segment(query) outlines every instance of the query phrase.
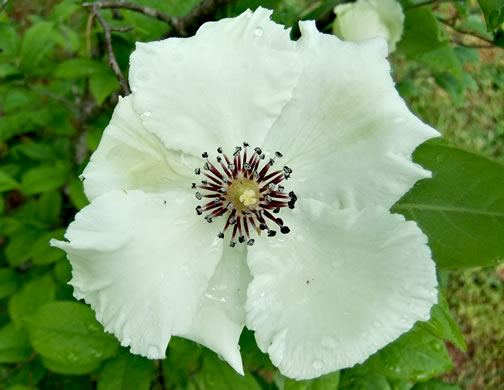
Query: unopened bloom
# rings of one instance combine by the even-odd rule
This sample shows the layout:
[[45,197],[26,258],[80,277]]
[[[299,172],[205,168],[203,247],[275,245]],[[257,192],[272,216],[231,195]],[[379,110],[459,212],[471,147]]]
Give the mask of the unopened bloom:
[[381,37],[387,40],[388,44],[389,54],[395,51],[397,42],[401,39],[405,17],[401,6],[397,0],[358,0],[355,2],[337,5],[334,10],[337,17],[334,22],[333,27],[334,33],[345,40],[363,40],[377,37]]
[[384,39],[344,43],[334,36],[319,33],[313,22],[301,22],[301,39],[291,42],[288,30],[270,20],[271,11],[260,8],[237,17],[204,24],[194,37],[139,44],[131,59],[130,80],[133,94],[120,100],[98,148],[83,174],[85,192],[92,203],[78,213],[66,233],[67,242],[56,241],[52,244],[65,250],[73,268],[74,295],[92,305],[98,320],[132,352],[154,359],[163,358],[172,334],[191,339],[215,351],[239,372],[243,373],[238,341],[244,325],[255,331],[256,342],[283,374],[296,379],[311,378],[359,363],[412,327],[415,321],[428,319],[431,306],[436,302],[436,275],[426,237],[415,224],[388,210],[418,180],[430,174],[411,160],[411,153],[420,143],[439,134],[412,115],[393,87]]

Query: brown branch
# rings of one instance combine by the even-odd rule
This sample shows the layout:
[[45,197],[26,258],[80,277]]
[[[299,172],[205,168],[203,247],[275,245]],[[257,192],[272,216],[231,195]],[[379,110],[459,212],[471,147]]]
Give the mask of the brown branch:
[[449,2],[464,1],[466,0],[430,0],[420,3],[414,4],[404,7],[406,9],[411,9],[418,8],[424,6],[432,5],[434,6],[439,4]]
[[109,59],[109,65],[114,72],[119,81],[122,90],[125,97],[131,93],[131,92],[127,82],[119,66],[113,49],[112,44],[111,31],[121,31],[111,27],[100,12],[100,3],[96,2],[98,3],[93,3],[92,11],[101,24],[104,31],[105,37],[106,46]]
[[3,0],[1,4],[0,5],[0,13],[4,11],[7,6],[9,0]]
[[116,0],[114,1],[100,1],[83,3],[83,7],[89,7],[93,8],[98,7],[101,9],[124,9],[144,14],[145,15],[170,24],[177,35],[182,36],[188,36],[188,31],[187,30],[189,26],[198,25],[210,15],[214,13],[218,6],[230,0],[204,0],[201,4],[197,6],[184,16],[179,18],[170,16],[158,10],[148,7],[143,6],[122,0]]
[[173,24],[176,19],[162,12],[149,7],[147,7],[121,0],[116,1],[106,1],[86,2],[82,4],[85,7],[98,7],[102,9],[108,9],[106,8],[116,9],[120,8],[129,10],[141,13],[145,15],[149,16],[161,21]]
[[489,39],[478,34],[472,31],[464,30],[458,28],[452,23],[442,18],[436,18],[443,24],[449,27],[454,31],[458,33],[471,36],[477,38],[486,42],[494,46],[496,46],[493,40]]

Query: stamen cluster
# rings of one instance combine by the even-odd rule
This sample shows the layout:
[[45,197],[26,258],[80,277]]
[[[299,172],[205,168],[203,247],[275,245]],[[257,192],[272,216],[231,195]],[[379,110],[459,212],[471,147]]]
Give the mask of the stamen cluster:
[[276,160],[282,157],[281,152],[275,152],[274,156],[267,161],[265,155],[259,147],[255,148],[249,157],[249,144],[244,142],[243,147],[237,146],[231,158],[224,153],[220,146],[217,150],[218,154],[215,165],[210,161],[208,153],[204,152],[202,156],[206,161],[202,168],[195,168],[195,175],[204,175],[206,179],[201,180],[200,184],[192,183],[192,189],[205,190],[204,194],[198,191],[194,194],[198,200],[208,199],[207,203],[195,207],[198,215],[206,214],[203,218],[210,224],[216,218],[224,216],[226,221],[223,228],[218,234],[218,238],[224,238],[226,232],[232,225],[231,247],[235,246],[237,241],[252,246],[256,240],[251,237],[251,231],[255,230],[259,236],[262,231],[266,231],[269,237],[276,236],[276,231],[270,228],[272,223],[277,225],[281,233],[286,234],[290,232],[289,227],[285,225],[282,219],[273,215],[279,213],[281,208],[287,207],[293,209],[297,200],[293,190],[286,194],[284,186],[279,184],[284,180],[288,180],[293,170],[286,166],[279,170],[270,173],[270,168],[275,164]]

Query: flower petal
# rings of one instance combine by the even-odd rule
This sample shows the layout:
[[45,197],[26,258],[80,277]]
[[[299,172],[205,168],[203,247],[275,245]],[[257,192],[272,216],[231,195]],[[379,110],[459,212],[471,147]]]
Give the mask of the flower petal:
[[248,285],[252,278],[246,262],[247,248],[243,246],[232,248],[225,246],[222,257],[205,293],[200,302],[200,306],[191,328],[187,334],[182,334],[182,336],[205,345],[219,354],[240,374],[244,375],[238,343],[245,323],[245,312],[244,307]]
[[272,361],[284,375],[297,379],[309,379],[362,362],[369,356],[411,328],[416,320],[428,320],[431,306],[436,302],[436,274],[426,237],[414,222],[406,222],[402,216],[390,213],[384,208],[367,208],[360,211],[353,209],[339,210],[313,200],[303,200],[292,214],[291,233],[282,239],[260,238],[247,257],[253,280],[249,286],[246,308],[248,328],[254,330],[261,351],[268,352]]
[[[139,191],[112,191],[95,199],[92,203],[77,214],[76,219],[69,227],[65,236],[69,242],[53,241],[53,245],[65,250],[72,265],[74,294],[77,299],[84,299],[95,310],[97,319],[104,325],[106,331],[115,334],[123,346],[131,346],[131,352],[151,358],[163,358],[168,343],[172,335],[184,335],[193,325],[194,317],[200,309],[201,301],[222,255],[222,241],[215,237],[215,228],[196,216],[190,194],[184,192],[149,195]],[[204,334],[201,340],[210,342]]]
[[191,177],[194,167],[200,165],[199,159],[189,155],[167,149],[157,137],[145,130],[138,115],[132,108],[132,97],[120,98],[109,125],[105,129],[98,148],[91,157],[90,161],[82,175],[86,195],[91,200],[111,190],[124,189],[124,190],[139,189],[148,192],[165,192],[173,188],[190,189]]
[[386,46],[382,39],[358,42],[343,42],[333,36],[319,33],[313,23],[305,22],[301,24],[303,36],[298,42],[298,50],[304,65],[304,70],[297,85],[292,102],[286,107],[265,140],[264,149],[279,150],[284,154],[284,162],[293,170],[291,186],[300,199],[304,197],[315,198],[340,207],[362,208],[370,204],[390,207],[421,178],[429,177],[429,173],[411,161],[411,154],[418,145],[428,139],[440,135],[435,130],[424,124],[410,112],[396,91],[389,73],[391,68],[386,60]]
[[400,39],[403,31],[403,26],[405,17],[401,6],[399,2],[395,0],[359,0],[352,3],[337,5],[334,10],[337,16],[334,25],[335,34],[346,40],[361,40],[378,37],[386,38],[388,44],[390,53],[395,52],[396,44]]
[[234,146],[246,141],[253,145],[261,145],[265,135],[290,98],[300,73],[294,42],[290,40],[288,30],[270,20],[271,11],[259,8],[253,13],[249,10],[237,17],[204,24],[193,38],[181,39],[170,39],[148,43],[139,43],[131,58],[130,80],[132,85],[135,109],[142,114],[142,119],[147,129],[159,136],[169,148],[190,152],[196,155],[220,147],[230,151],[234,150]]

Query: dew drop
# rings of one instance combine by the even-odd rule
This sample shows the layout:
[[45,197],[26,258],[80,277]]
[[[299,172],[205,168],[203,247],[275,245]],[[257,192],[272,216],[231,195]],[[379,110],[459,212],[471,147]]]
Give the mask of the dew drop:
[[143,113],[142,112],[141,117],[146,118],[146,117],[150,117],[152,114],[153,113],[147,111]]
[[344,313],[342,313],[346,316],[349,316],[350,315],[350,311],[344,311]]
[[324,364],[322,360],[317,359],[312,362],[312,367],[316,370],[321,370],[324,366]]
[[67,360],[74,362],[75,362],[79,360],[78,356],[72,352],[70,352],[67,356]]
[[340,268],[343,264],[343,262],[339,260],[333,260],[331,264],[334,269],[336,269]]
[[435,341],[431,343],[432,347],[435,351],[441,351],[442,347],[442,346],[439,342]]
[[100,326],[96,323],[90,323],[88,326],[88,330],[91,332],[100,332]]
[[138,89],[135,87],[133,87],[132,90],[132,92],[137,92]]
[[253,34],[257,37],[261,37],[263,35],[264,31],[265,30],[261,27],[259,26],[255,28]]

